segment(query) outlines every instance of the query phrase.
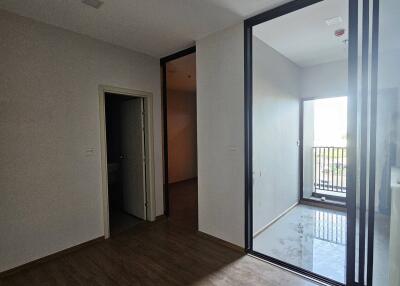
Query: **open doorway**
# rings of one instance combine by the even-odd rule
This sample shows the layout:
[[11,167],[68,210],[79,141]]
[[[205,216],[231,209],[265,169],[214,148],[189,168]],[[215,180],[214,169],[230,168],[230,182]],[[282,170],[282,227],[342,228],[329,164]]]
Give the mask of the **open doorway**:
[[145,159],[144,112],[144,98],[105,93],[106,130],[107,154],[108,193],[109,203],[109,213],[110,233],[115,234],[124,231],[133,227],[141,221],[146,219],[146,191],[145,180],[146,174],[144,157]]
[[105,239],[109,237],[110,233],[114,234],[133,228],[139,221],[154,221],[156,216],[155,209],[154,160],[153,100],[152,93],[136,90],[100,85],[99,90],[101,163],[102,177],[103,215]]
[[347,167],[347,96],[337,97],[313,99],[306,99],[302,101],[301,110],[301,155],[302,161],[301,174],[301,200],[329,202],[335,204],[344,205],[346,201],[347,191],[346,185]]
[[182,226],[197,230],[198,220],[197,189],[197,127],[196,104],[196,60],[194,49],[190,49],[162,61],[164,76],[164,84],[163,88],[164,96],[164,132],[165,186],[165,212],[170,221]]

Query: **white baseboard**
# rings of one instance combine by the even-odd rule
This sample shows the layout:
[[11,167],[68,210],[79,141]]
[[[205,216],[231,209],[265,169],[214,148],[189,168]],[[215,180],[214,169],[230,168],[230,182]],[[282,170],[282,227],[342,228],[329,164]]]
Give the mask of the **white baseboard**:
[[290,211],[300,203],[297,202],[291,206],[286,210],[279,215],[270,222],[261,228],[253,234],[253,238],[255,238],[257,236],[273,224]]

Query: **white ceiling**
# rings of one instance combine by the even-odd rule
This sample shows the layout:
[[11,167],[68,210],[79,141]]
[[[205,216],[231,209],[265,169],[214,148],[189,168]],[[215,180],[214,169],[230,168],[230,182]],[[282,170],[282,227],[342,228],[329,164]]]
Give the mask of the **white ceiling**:
[[[348,38],[347,32],[348,22],[348,0],[326,0],[313,5],[261,24],[253,28],[254,35],[299,66],[304,67],[346,59],[347,57],[347,46],[341,41]],[[329,26],[324,21],[339,16],[344,20],[341,24]],[[335,30],[339,28],[346,28],[346,34],[339,39],[334,34]]]
[[166,67],[167,71],[167,89],[170,90],[180,91],[187,92],[192,92],[190,93],[196,92],[196,57],[194,53],[191,54],[184,57],[181,57],[175,60],[168,62]]
[[11,12],[82,34],[120,46],[156,57],[162,57],[190,46],[197,40],[207,35],[230,26],[241,21],[246,17],[271,8],[288,1],[286,0],[143,0],[101,0],[105,3],[98,9],[83,5],[80,0],[0,0],[0,7]]

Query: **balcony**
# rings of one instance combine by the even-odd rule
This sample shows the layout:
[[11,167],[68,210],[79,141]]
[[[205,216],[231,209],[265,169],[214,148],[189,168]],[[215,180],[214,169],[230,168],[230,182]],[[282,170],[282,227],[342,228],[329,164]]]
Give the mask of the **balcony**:
[[346,147],[319,147],[312,147],[313,151],[313,195],[314,197],[323,198],[344,200],[346,197],[346,181],[347,159],[347,151]]

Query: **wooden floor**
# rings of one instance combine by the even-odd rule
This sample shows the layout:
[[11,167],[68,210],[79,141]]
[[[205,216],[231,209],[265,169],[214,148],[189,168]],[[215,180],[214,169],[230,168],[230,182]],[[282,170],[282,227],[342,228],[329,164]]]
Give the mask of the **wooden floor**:
[[242,252],[228,247],[214,240],[199,234],[194,228],[181,222],[193,222],[193,218],[186,220],[179,216],[185,212],[176,209],[175,216],[152,223],[143,222],[131,229],[110,238],[57,258],[34,266],[30,268],[0,279],[0,286],[15,285],[121,285],[249,285],[286,286],[306,286],[318,285],[247,255]]
[[180,182],[169,184],[169,218],[170,222],[178,226],[188,228],[194,231],[198,230],[198,204],[197,183],[197,179],[191,179]]

